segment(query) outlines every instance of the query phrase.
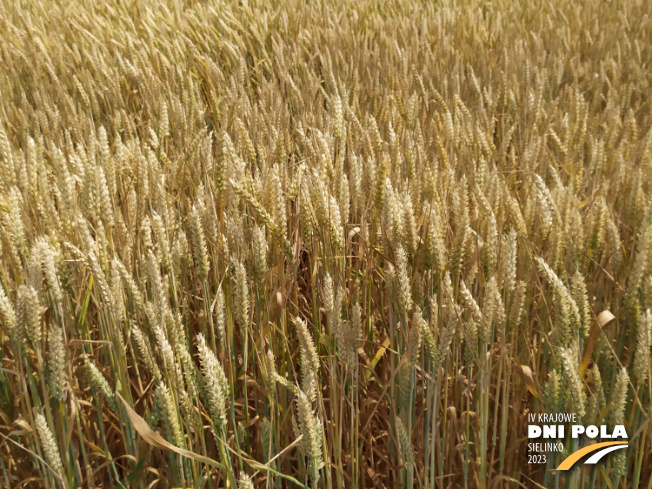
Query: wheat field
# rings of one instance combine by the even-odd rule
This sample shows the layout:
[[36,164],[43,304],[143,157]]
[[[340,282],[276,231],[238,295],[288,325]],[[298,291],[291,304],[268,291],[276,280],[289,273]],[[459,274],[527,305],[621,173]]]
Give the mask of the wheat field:
[[[5,488],[464,488],[652,488],[652,399],[650,366],[652,323],[652,3],[642,0],[450,1],[107,0],[0,0],[0,485]],[[625,425],[629,445],[595,465],[581,465],[566,473],[555,468],[579,444],[572,440],[541,464],[529,463],[527,431],[529,413],[573,413],[585,424]]]

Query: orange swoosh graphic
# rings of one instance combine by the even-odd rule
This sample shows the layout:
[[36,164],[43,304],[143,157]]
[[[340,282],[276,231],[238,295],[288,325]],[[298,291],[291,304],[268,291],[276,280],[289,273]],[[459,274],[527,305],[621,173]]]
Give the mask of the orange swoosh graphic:
[[619,442],[604,442],[590,445],[579,450],[573,453],[563,460],[561,464],[555,469],[562,471],[568,470],[580,459],[584,456],[590,453],[605,447],[616,445],[627,445],[627,443],[621,441]]

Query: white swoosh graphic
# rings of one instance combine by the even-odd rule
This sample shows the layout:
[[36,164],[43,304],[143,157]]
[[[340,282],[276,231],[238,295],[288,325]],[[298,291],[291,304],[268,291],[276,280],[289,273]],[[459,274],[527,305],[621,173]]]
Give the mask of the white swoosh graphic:
[[595,464],[599,461],[606,455],[611,452],[628,446],[624,444],[622,445],[618,445],[607,447],[599,451],[590,457],[584,464]]

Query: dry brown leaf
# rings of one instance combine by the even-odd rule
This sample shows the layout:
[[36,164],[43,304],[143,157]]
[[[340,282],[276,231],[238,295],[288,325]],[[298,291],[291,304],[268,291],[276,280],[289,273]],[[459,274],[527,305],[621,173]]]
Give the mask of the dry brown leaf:
[[117,397],[122,401],[128,416],[135,429],[146,442],[151,445],[162,450],[168,450],[183,456],[194,460],[217,468],[224,469],[223,465],[216,461],[207,457],[195,453],[175,446],[166,441],[158,432],[152,430],[144,419],[134,411],[119,393],[116,393]]
[[521,371],[525,380],[527,388],[532,394],[534,396],[539,399],[540,397],[534,380],[532,371],[530,367],[525,365],[520,365],[519,368]]
[[21,418],[20,418],[14,422],[15,425],[21,428],[26,432],[30,434],[34,431],[27,421]]
[[615,320],[615,316],[608,310],[604,310],[598,315],[592,328],[588,339],[585,344],[585,349],[580,369],[580,375],[584,375],[585,372],[591,357],[591,354],[598,336],[602,329],[610,324]]

